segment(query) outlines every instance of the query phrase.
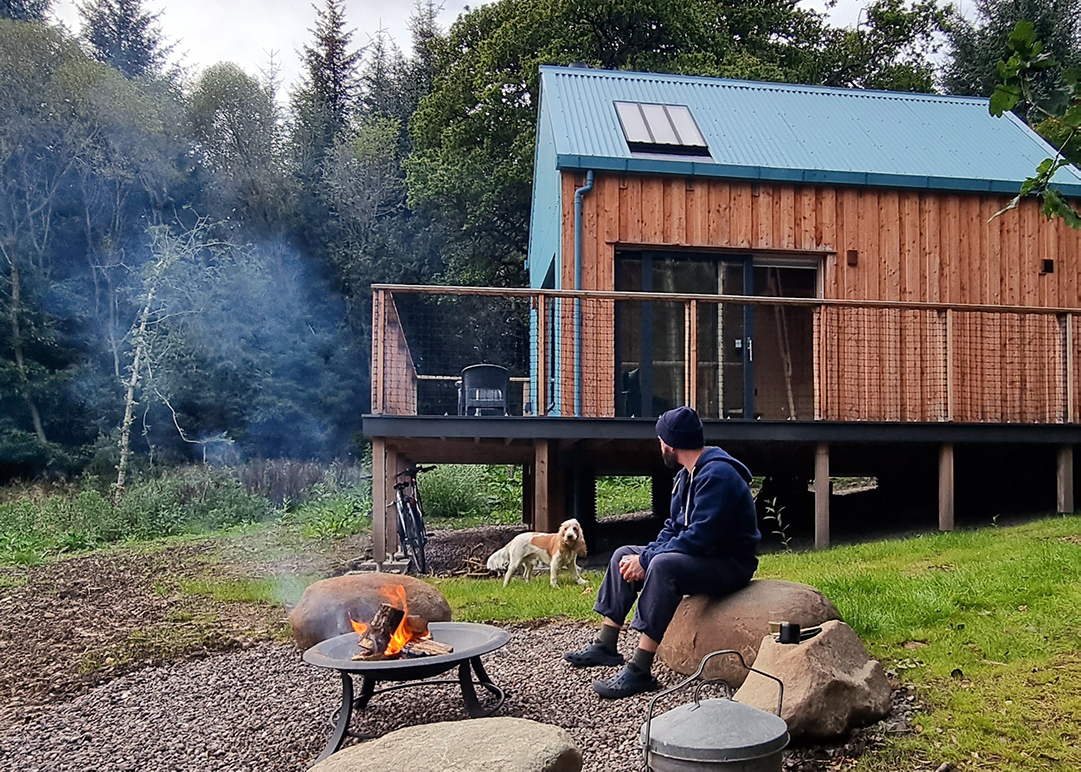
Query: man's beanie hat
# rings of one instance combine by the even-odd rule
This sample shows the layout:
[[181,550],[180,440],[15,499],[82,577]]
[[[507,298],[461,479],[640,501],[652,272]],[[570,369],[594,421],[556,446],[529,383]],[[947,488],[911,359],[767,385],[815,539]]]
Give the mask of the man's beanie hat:
[[659,438],[672,448],[694,450],[704,447],[704,433],[702,421],[694,410],[685,406],[681,406],[663,413],[658,419],[656,425],[656,431]]

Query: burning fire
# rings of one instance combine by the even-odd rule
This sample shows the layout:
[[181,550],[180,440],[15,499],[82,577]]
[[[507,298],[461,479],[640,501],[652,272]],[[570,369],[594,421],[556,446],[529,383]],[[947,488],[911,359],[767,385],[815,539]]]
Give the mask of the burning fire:
[[[408,623],[409,619],[407,599],[404,587],[400,585],[381,588],[381,593],[389,604],[403,611],[402,619],[397,628],[392,634],[383,654],[388,657],[397,655],[409,643],[414,640],[420,640],[432,637],[430,633],[418,634],[411,629]],[[350,616],[350,623],[353,629],[361,638],[365,637],[369,628],[368,624],[354,620]]]
[[392,635],[384,654],[390,656],[398,654],[405,645],[411,640],[412,636],[406,626],[408,618],[408,608],[405,590],[403,586],[398,585],[392,588],[384,587],[382,591],[384,595],[392,605],[403,610],[404,614],[398,627]]

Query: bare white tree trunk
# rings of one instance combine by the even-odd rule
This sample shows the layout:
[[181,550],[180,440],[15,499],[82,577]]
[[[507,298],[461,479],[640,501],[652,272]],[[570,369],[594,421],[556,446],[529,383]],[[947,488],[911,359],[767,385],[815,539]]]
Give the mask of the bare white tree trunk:
[[147,330],[150,313],[157,288],[156,284],[152,284],[148,289],[146,302],[137,321],[137,328],[134,335],[134,353],[131,373],[126,385],[124,417],[121,426],[121,431],[119,444],[120,454],[117,479],[114,489],[113,504],[118,504],[123,494],[131,452],[130,443],[130,435],[137,403],[136,390],[143,359],[147,348]]

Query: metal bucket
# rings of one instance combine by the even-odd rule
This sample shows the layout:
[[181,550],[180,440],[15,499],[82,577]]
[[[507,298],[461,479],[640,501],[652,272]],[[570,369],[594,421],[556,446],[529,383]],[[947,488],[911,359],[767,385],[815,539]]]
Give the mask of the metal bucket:
[[[789,742],[788,726],[780,716],[784,685],[775,677],[746,666],[741,654],[732,650],[711,652],[703,658],[696,673],[684,681],[652,698],[640,738],[643,748],[643,769],[649,772],[701,772],[705,770],[729,772],[782,772],[782,752]],[[694,701],[653,718],[654,706],[659,698],[679,690],[699,679],[709,659],[720,655],[735,655],[748,670],[758,673],[777,682],[780,688],[776,715],[727,699],[700,700],[702,686],[722,679],[702,679],[694,689]]]

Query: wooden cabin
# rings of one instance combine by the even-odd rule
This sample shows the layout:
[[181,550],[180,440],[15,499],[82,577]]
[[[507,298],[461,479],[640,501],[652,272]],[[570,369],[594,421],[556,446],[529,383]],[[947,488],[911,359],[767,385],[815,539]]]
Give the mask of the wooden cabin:
[[[377,466],[384,477],[400,463],[450,460],[522,464],[527,473],[526,520],[550,530],[570,511],[588,520],[596,474],[653,474],[656,509],[665,507],[666,481],[657,456],[653,418],[678,404],[692,404],[707,422],[707,439],[746,459],[756,474],[799,475],[814,480],[815,544],[829,544],[829,473],[868,474],[904,487],[930,482],[940,529],[953,528],[955,453],[971,491],[985,478],[1007,486],[1016,471],[1020,496],[1039,488],[1058,511],[1073,511],[1073,446],[1081,437],[1077,396],[1081,373],[1081,234],[1042,216],[1034,199],[1006,209],[1022,182],[1053,150],[1012,114],[996,120],[981,99],[542,66],[528,269],[532,287],[518,291],[376,286],[373,332],[373,407],[364,431],[376,439]],[[462,366],[485,360],[508,367],[514,394],[506,417],[461,417],[424,393],[452,388]],[[1068,166],[1055,179],[1066,196],[1081,196],[1081,173]],[[453,360],[455,346],[474,361]],[[1021,470],[1005,457],[1033,464]]]

